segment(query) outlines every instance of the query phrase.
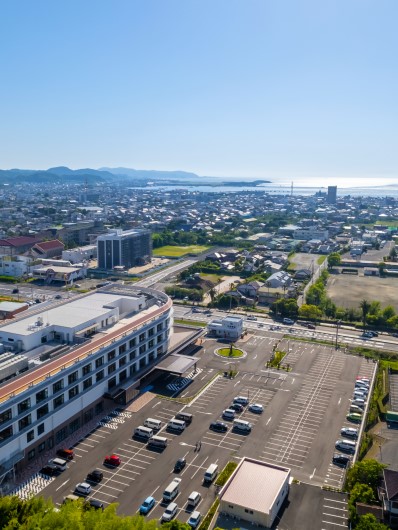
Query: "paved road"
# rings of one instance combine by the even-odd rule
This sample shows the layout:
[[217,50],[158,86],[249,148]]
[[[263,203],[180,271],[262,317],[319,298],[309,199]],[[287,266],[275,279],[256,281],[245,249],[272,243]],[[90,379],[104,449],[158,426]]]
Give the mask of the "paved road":
[[[244,315],[244,325],[247,329],[252,331],[263,326],[268,331],[275,333],[281,331],[285,333],[289,333],[293,336],[311,339],[325,340],[334,343],[336,342],[336,326],[317,325],[316,330],[311,330],[297,324],[291,326],[287,326],[276,322],[269,318],[257,316],[255,321],[249,320]],[[362,332],[354,329],[347,329],[343,327],[339,327],[337,338],[339,345],[370,347],[377,349],[387,349],[390,351],[398,351],[398,340],[387,333],[380,333],[378,337],[370,339],[361,337]],[[214,318],[222,318],[232,313],[213,309],[210,315],[205,313],[201,310],[193,307],[174,304],[174,317],[177,319],[183,319],[207,322]]]
[[150,287],[162,281],[167,277],[176,273],[190,266],[199,259],[188,259],[173,266],[171,266],[146,278],[135,282],[135,284],[144,287]]

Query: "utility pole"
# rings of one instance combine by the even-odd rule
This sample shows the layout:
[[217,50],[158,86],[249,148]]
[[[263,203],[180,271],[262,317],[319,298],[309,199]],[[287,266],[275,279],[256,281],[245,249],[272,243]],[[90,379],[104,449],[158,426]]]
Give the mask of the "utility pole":
[[338,320],[336,323],[336,332],[335,347],[336,351],[338,348],[338,333],[339,327],[341,323],[341,320]]

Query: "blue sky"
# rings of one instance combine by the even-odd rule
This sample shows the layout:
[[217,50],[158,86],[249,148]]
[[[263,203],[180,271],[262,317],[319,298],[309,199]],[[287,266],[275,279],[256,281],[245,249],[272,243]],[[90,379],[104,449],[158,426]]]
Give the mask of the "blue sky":
[[255,177],[398,176],[398,77],[397,66],[398,34],[396,27],[398,8],[397,0],[106,0],[3,0],[0,4],[0,167],[46,168],[57,164],[72,167],[124,166],[138,168],[193,171],[201,175]]

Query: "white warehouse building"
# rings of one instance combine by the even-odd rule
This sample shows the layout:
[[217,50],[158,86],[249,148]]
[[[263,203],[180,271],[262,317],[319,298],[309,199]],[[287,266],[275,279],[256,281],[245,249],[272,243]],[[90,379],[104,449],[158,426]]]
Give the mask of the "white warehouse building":
[[0,327],[0,341],[9,350],[25,355],[36,363],[36,367],[0,385],[0,479],[10,472],[21,469],[28,462],[60,444],[81,427],[103,411],[106,398],[121,403],[128,401],[143,377],[162,359],[168,348],[173,322],[172,301],[163,293],[149,289],[141,289],[128,286],[112,286],[50,308],[40,313],[23,316],[9,324]]

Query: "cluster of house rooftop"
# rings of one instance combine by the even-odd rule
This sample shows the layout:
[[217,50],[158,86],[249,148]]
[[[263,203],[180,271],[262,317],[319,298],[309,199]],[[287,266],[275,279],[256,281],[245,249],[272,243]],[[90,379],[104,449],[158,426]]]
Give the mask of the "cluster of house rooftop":
[[[46,186],[41,185],[4,187],[0,199],[5,206],[0,213],[0,274],[19,277],[29,274],[48,277],[47,266],[71,267],[77,270],[61,270],[50,273],[69,282],[85,275],[89,261],[97,257],[98,237],[115,231],[114,227],[121,227],[126,231],[146,228],[146,241],[133,264],[148,263],[152,254],[148,233],[171,227],[186,231],[205,231],[208,235],[232,228],[237,240],[242,239],[254,243],[253,270],[266,251],[272,250],[282,252],[278,259],[272,258],[269,272],[277,272],[278,260],[283,261],[283,255],[299,247],[302,252],[328,254],[344,245],[350,245],[352,256],[360,255],[365,248],[392,238],[393,231],[379,221],[398,218],[398,203],[393,197],[366,197],[338,197],[334,187],[326,194],[320,192],[312,196],[271,195],[263,191],[253,191],[221,193],[201,192],[179,189],[175,190],[135,189],[113,183],[90,188],[80,185],[56,186],[49,197]],[[279,214],[295,221],[272,232],[268,231],[264,215]],[[124,264],[116,260],[101,265],[106,270]],[[61,259],[65,263],[41,262],[47,260]],[[374,226],[370,229],[363,229],[364,224]],[[221,259],[224,268],[229,264]],[[244,266],[251,266],[248,258]]]

